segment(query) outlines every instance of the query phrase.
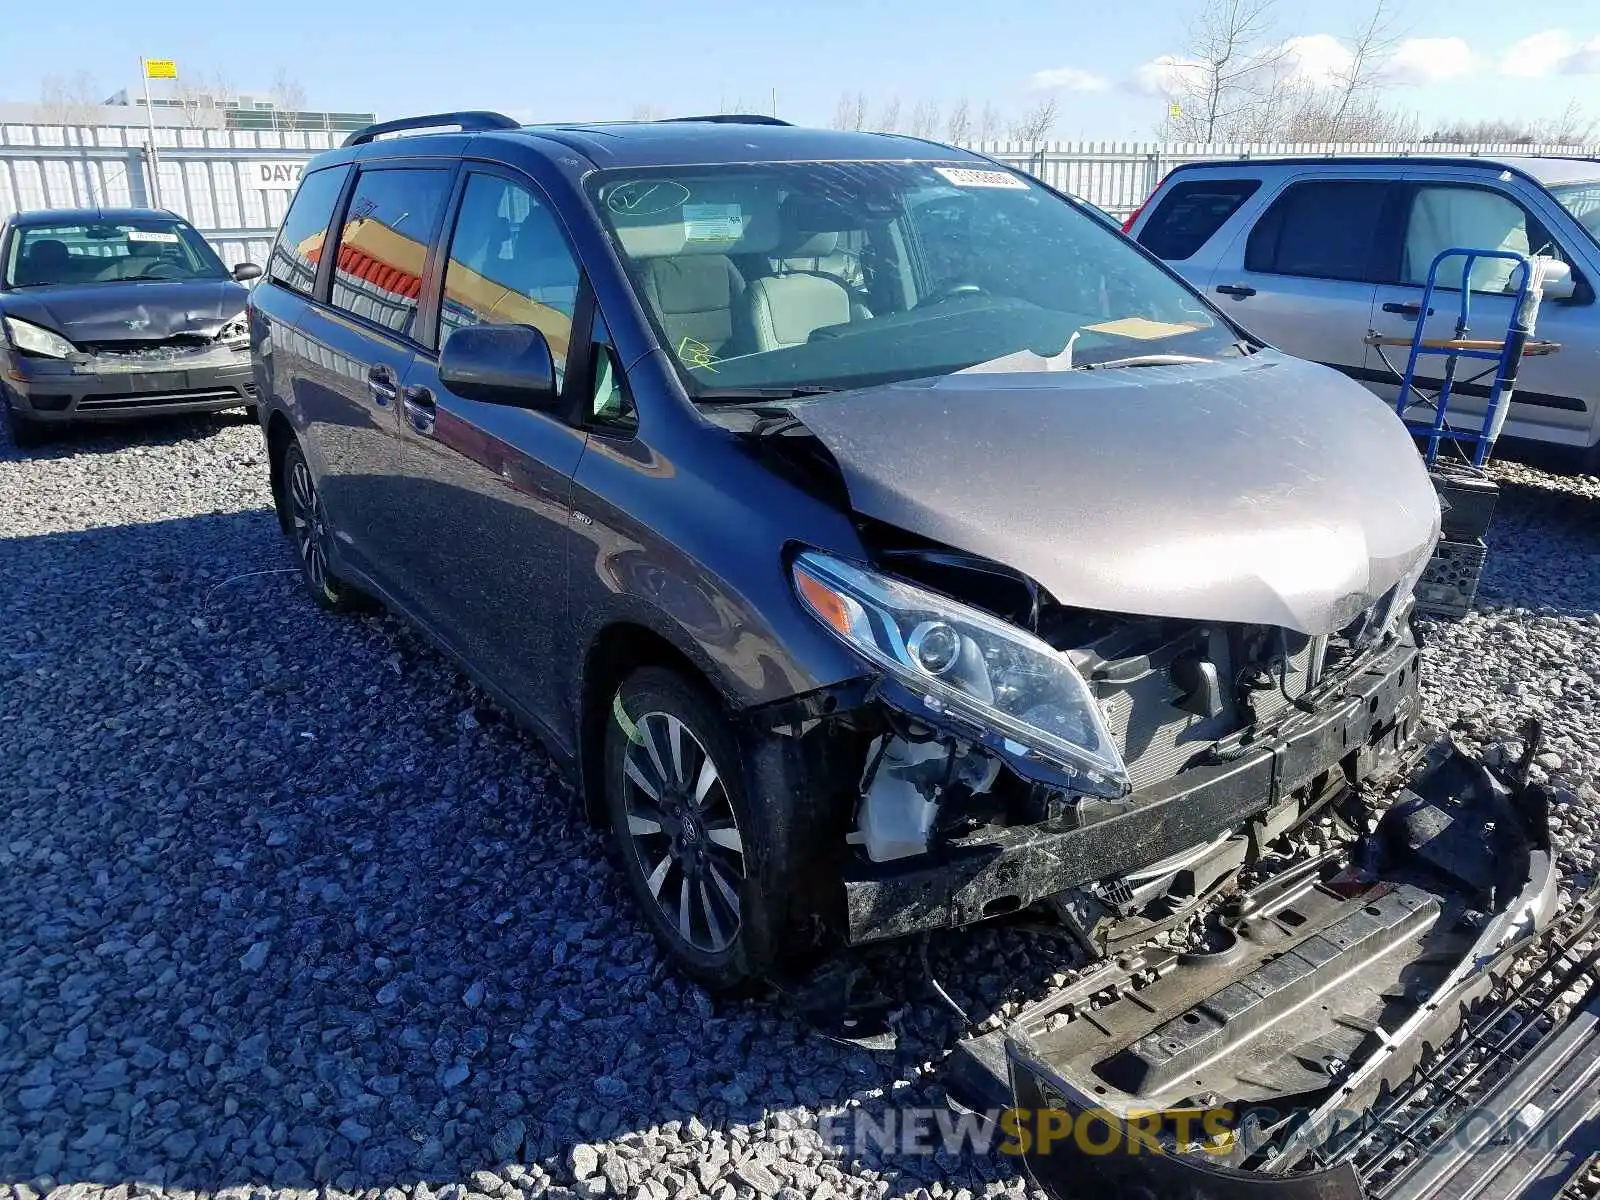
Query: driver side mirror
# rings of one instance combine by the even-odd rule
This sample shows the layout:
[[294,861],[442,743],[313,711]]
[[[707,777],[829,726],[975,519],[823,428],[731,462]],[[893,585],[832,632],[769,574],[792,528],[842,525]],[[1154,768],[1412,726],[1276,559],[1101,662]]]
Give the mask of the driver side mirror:
[[260,277],[263,273],[261,267],[255,264],[247,262],[241,262],[232,269],[232,276],[235,281],[243,283]]
[[533,410],[549,409],[558,402],[553,356],[544,334],[532,325],[474,325],[453,331],[443,345],[438,372],[441,385],[454,394],[466,399]]
[[1542,290],[1544,300],[1558,303],[1573,299],[1577,291],[1577,286],[1570,266],[1566,263],[1552,258],[1545,260],[1545,273]]

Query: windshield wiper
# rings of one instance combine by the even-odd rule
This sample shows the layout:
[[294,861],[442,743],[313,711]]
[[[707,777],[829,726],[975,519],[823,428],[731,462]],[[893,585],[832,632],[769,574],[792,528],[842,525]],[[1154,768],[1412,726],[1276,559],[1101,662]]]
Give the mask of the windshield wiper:
[[827,385],[802,384],[787,386],[766,386],[711,388],[703,388],[692,397],[696,402],[717,403],[740,403],[753,400],[790,399],[829,394],[843,389]]
[[1204,364],[1216,362],[1213,358],[1176,354],[1147,354],[1109,360],[1101,362],[1080,364],[1078,369],[1087,370],[1097,370],[1132,367]]

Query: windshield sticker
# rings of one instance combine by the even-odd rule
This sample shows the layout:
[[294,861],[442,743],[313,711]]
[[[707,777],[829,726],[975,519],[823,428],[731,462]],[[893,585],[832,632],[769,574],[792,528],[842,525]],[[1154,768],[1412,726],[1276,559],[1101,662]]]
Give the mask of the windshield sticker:
[[607,207],[617,214],[639,217],[658,215],[681,206],[690,198],[690,190],[681,183],[669,180],[641,180],[621,184],[611,189],[606,196]]
[[686,241],[691,243],[708,241],[725,242],[737,241],[744,233],[743,214],[739,204],[684,204],[682,209]]
[[160,243],[168,243],[175,244],[180,242],[179,236],[173,232],[154,231],[128,230],[125,235],[128,242]]
[[1196,323],[1188,324],[1158,321],[1138,316],[1132,316],[1083,327],[1085,331],[1112,335],[1138,340],[1154,340],[1192,332],[1205,328],[1204,324]]
[[999,188],[1019,190],[1027,190],[1027,184],[1015,175],[1005,171],[958,168],[934,167],[935,172],[951,183],[959,187],[974,188]]
[[709,345],[689,337],[684,337],[678,348],[678,355],[685,367],[715,371],[716,359]]

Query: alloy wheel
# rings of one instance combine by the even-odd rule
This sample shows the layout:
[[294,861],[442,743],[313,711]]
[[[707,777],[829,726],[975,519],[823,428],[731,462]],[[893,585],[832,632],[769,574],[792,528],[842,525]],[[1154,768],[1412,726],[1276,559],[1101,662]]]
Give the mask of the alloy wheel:
[[296,548],[308,578],[315,588],[327,590],[326,522],[320,499],[306,463],[298,457],[293,461],[290,476],[290,514]]
[[637,719],[624,754],[623,802],[631,848],[650,894],[682,941],[703,953],[720,954],[733,943],[740,925],[740,893],[746,877],[745,849],[737,818],[717,765],[693,730],[671,713],[652,711]]

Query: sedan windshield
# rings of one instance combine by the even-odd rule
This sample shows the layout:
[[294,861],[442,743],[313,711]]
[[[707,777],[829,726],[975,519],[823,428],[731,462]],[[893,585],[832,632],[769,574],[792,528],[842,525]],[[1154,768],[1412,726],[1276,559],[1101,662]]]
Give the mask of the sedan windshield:
[[693,396],[714,400],[719,392],[821,390],[940,375],[970,368],[1023,371],[1144,361],[1153,355],[1210,358],[1234,351],[1238,336],[1182,284],[1145,258],[1109,226],[1018,173],[969,163],[839,162],[744,164],[598,173],[588,186],[641,299]]
[[1549,190],[1555,198],[1596,240],[1600,240],[1600,181],[1584,182],[1550,186]]
[[101,222],[27,225],[15,228],[5,259],[4,283],[7,288],[87,285],[138,280],[182,280],[227,278],[226,269],[214,251],[190,225],[172,220],[135,218]]

